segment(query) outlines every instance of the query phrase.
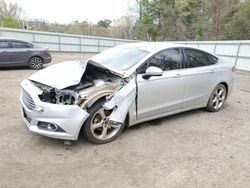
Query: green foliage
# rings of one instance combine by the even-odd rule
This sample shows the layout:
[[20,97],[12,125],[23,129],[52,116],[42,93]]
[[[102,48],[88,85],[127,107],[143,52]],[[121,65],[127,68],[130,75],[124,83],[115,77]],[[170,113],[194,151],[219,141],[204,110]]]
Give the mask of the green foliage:
[[13,28],[19,28],[20,27],[16,20],[12,17],[10,16],[5,16],[3,19],[3,25],[4,27]]
[[[246,3],[242,3],[238,0],[162,0],[137,0],[140,12],[139,13],[140,17],[135,26],[134,31],[140,40],[151,40],[155,41],[168,40],[210,40],[240,38],[249,39],[249,23],[248,19],[250,18],[248,9],[245,7]],[[231,17],[227,15],[228,10],[236,5],[238,7],[244,7],[245,11],[239,11],[238,8],[234,8],[231,12]],[[228,18],[223,24],[222,19],[225,14]],[[226,28],[223,31],[222,28]]]
[[112,21],[108,19],[104,19],[106,20],[102,20],[98,21],[97,26],[105,28],[109,28],[111,23],[112,23]]
[[[174,9],[175,1],[173,0],[141,0],[140,3],[141,10],[140,15],[139,26],[140,24],[140,31],[143,30],[146,34],[147,40],[152,40],[156,41],[161,40],[168,38],[175,38],[173,34],[176,27],[176,13]],[[141,39],[143,39],[142,37],[141,35]]]
[[155,1],[151,1],[143,0],[142,3],[143,8],[142,11],[142,15],[141,22],[143,26],[143,27],[148,35],[148,37],[147,35],[148,40],[152,40],[152,36],[153,36],[157,29],[158,25],[157,25],[159,20],[158,20],[157,15],[158,17],[157,12],[159,15],[159,11],[158,2],[154,0]]
[[196,34],[195,39],[196,41],[200,41],[204,39],[203,38],[204,29],[202,25],[199,25],[196,29],[196,33],[195,31]]
[[226,16],[223,18],[223,22],[224,26],[222,32],[224,34],[223,37],[224,39],[235,40],[249,40],[250,38],[250,1],[247,1],[247,2],[237,5],[233,6]]
[[185,34],[188,39],[193,39],[197,37],[202,37],[202,29],[201,25],[205,22],[204,17],[205,19],[204,13],[202,0],[177,0],[177,2],[176,6],[178,14],[184,25],[186,30],[186,32]]
[[88,35],[132,39],[154,41],[188,40],[210,40],[231,39],[235,40],[240,39],[250,39],[250,0],[246,0],[243,4],[241,0],[154,0],[133,0],[134,2],[133,13],[122,17],[112,22],[108,19],[104,19],[95,24],[85,21],[75,21],[69,24],[48,23],[44,20],[37,20],[29,21],[21,20],[22,10],[16,3],[6,3],[5,0],[0,0],[0,19],[4,27],[18,28],[25,22],[29,27],[29,29],[65,33],[69,33],[83,35]]

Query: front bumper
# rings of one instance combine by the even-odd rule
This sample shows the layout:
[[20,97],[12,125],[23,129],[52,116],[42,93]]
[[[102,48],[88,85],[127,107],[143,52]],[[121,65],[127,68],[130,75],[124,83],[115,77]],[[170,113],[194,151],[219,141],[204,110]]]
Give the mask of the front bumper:
[[[37,95],[41,94],[41,90],[32,84],[32,82],[28,80],[24,80],[21,84],[22,92],[20,96],[20,100],[22,107],[22,116],[25,123],[30,131],[46,136],[54,138],[70,140],[77,140],[80,130],[83,124],[89,115],[86,111],[82,109],[77,105],[61,105],[42,102]],[[66,132],[61,131],[57,132],[58,131],[47,130],[41,129],[37,126],[39,122],[45,122],[53,124],[58,126]],[[34,104],[30,106],[25,104],[24,100],[22,96],[24,91],[24,90],[29,94],[32,99]]]

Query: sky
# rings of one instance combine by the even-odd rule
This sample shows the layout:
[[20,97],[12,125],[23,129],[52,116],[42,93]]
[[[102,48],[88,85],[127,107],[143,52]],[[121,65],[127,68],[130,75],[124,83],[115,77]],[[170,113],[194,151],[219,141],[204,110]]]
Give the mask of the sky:
[[128,6],[128,2],[133,0],[6,0],[6,2],[15,2],[24,9],[25,13],[25,19],[43,19],[49,22],[68,23],[72,22],[76,20],[81,21],[86,20],[95,23],[102,19],[108,19],[113,20],[118,18],[126,14]]

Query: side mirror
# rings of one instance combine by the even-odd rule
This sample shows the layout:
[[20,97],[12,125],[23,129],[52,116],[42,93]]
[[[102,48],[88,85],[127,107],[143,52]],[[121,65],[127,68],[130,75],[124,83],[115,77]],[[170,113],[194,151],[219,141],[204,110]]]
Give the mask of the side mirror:
[[148,79],[152,76],[162,76],[163,72],[163,70],[155,66],[151,66],[146,69],[146,73],[142,76],[144,79]]

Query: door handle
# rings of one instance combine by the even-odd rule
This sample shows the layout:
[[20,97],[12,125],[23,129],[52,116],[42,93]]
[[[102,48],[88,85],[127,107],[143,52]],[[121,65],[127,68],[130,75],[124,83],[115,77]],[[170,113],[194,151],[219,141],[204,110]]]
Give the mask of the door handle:
[[181,78],[183,75],[184,74],[176,74],[175,78]]
[[210,70],[209,73],[211,73],[211,74],[216,72],[214,70]]

